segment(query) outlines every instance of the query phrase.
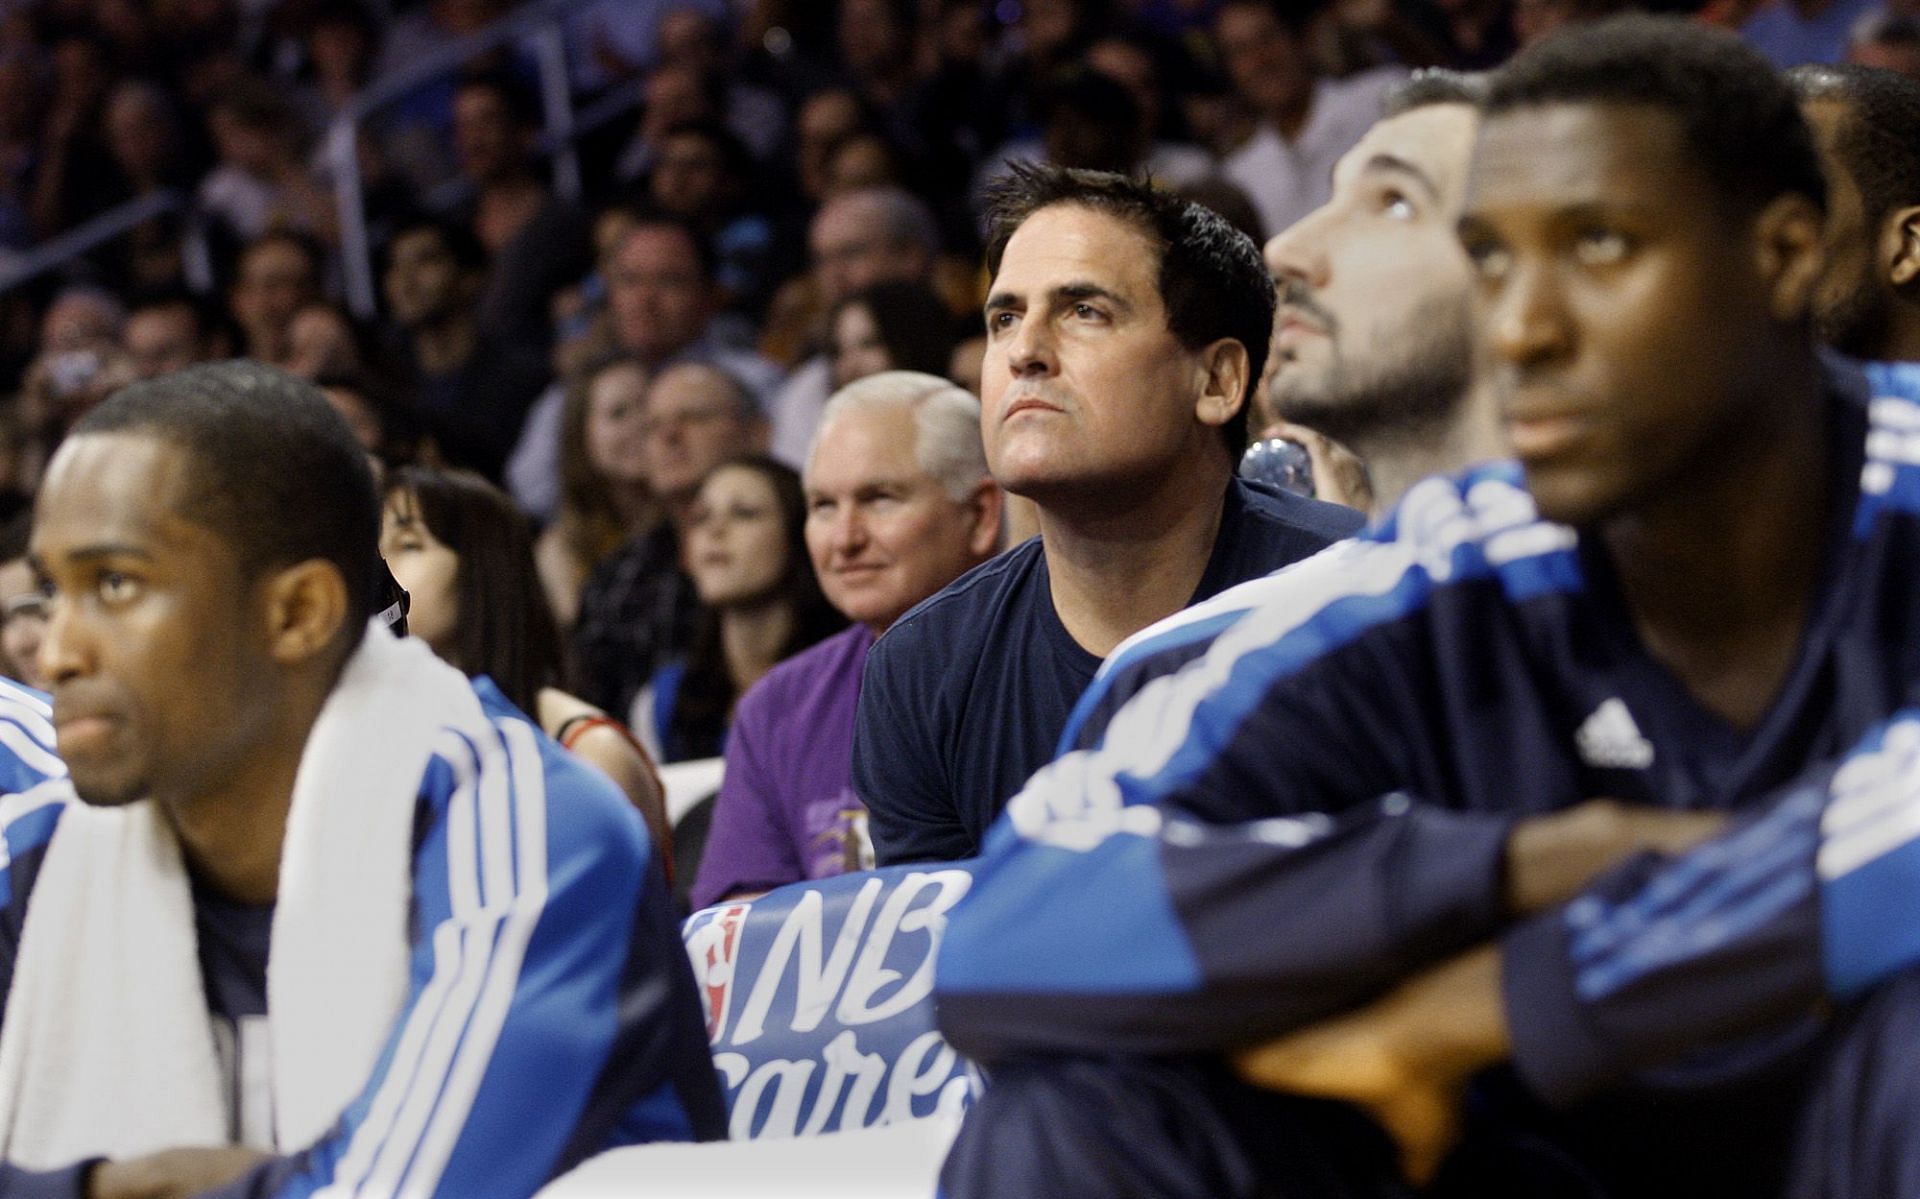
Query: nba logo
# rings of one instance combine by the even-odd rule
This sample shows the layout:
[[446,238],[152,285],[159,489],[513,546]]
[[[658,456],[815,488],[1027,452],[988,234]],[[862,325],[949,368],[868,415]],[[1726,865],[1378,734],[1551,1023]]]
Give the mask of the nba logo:
[[705,1004],[707,1027],[710,1043],[717,1043],[726,1028],[743,926],[751,905],[737,904],[708,910],[709,919],[689,939],[688,947],[699,988]]

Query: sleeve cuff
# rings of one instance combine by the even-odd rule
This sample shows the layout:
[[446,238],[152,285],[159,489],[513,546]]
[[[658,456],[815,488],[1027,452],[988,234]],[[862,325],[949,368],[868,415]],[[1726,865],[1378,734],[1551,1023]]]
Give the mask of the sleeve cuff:
[[[1437,934],[1463,946],[1477,944],[1498,934],[1506,919],[1503,879],[1507,840],[1514,821],[1512,817],[1451,812],[1414,807],[1402,817],[1409,822],[1391,859],[1393,875],[1387,885],[1389,933],[1393,944],[1416,945],[1430,941]],[[1413,803],[1398,793],[1381,800],[1382,809],[1392,816],[1394,807]]]
[[1512,930],[1502,940],[1502,999],[1511,1039],[1513,1066],[1532,1092],[1553,1106],[1566,1106],[1584,1097],[1609,1079],[1611,1054],[1590,1023],[1586,1009],[1577,996],[1566,945],[1567,931],[1562,909],[1545,911]]

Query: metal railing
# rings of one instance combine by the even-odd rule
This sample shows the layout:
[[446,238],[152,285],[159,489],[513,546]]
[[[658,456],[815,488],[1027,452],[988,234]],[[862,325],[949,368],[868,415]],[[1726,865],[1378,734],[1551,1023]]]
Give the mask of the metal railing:
[[[132,231],[147,221],[187,209],[191,198],[178,190],[168,189],[139,196],[37,245],[18,257],[0,261],[0,294],[5,294],[82,256]],[[182,249],[187,270],[190,276],[197,266],[205,269],[204,254],[193,254],[193,246],[187,246]]]
[[375,315],[377,300],[357,150],[359,131],[370,117],[481,56],[513,44],[529,45],[536,68],[555,193],[568,202],[580,198],[581,180],[575,145],[576,125],[567,61],[564,22],[568,16],[597,0],[536,0],[401,71],[391,72],[365,89],[334,120],[328,130],[325,153],[335,193],[345,298],[353,313],[364,318]]
[[[477,58],[511,44],[528,48],[538,73],[544,128],[536,149],[550,159],[554,192],[567,201],[579,200],[582,184],[575,144],[578,137],[638,106],[637,84],[615,86],[583,110],[576,110],[569,78],[565,32],[565,20],[597,0],[533,0],[486,27],[370,84],[330,123],[323,153],[330,173],[340,231],[339,251],[348,306],[361,318],[375,315],[377,298],[357,149],[359,132],[369,119],[434,81],[454,73]],[[183,251],[188,285],[197,291],[209,290],[214,283],[192,196],[174,189],[140,196],[9,259],[0,257],[0,295],[56,270],[122,236],[152,218],[179,212],[188,212],[189,237]]]

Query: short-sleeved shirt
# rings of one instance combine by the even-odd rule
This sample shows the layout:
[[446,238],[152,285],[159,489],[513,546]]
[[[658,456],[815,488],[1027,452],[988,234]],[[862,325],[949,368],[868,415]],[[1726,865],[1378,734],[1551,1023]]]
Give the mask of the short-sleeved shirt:
[[854,625],[774,668],[738,701],[727,745],[725,774],[692,898],[701,908],[737,892],[765,890],[792,882],[828,877],[870,865],[865,809],[851,787],[851,760],[856,701],[873,634],[865,625]]
[[[866,804],[879,865],[971,857],[1006,801],[1047,761],[1076,701],[1099,667],[1099,659],[1075,642],[1053,607],[1046,559],[1036,538],[973,570],[902,617],[877,641],[869,657],[856,717],[852,764],[855,791]],[[1279,569],[1357,531],[1363,518],[1352,510],[1234,479],[1227,489],[1220,528],[1206,568],[1189,604],[1205,599],[1229,586]]]

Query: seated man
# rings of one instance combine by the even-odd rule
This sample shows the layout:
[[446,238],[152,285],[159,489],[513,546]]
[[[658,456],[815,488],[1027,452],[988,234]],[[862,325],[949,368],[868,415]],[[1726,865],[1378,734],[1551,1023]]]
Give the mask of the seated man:
[[1247,403],[1267,355],[1276,298],[1256,245],[1210,211],[1116,175],[1022,164],[993,187],[982,424],[988,463],[1002,488],[1036,501],[1042,535],[976,569],[896,622],[872,650],[855,723],[854,788],[868,808],[880,864],[968,858],[1009,796],[1050,756],[1072,706],[1106,654],[1132,633],[1194,602],[1303,558],[1359,528],[1358,512],[1246,484],[1234,476],[1246,443]]
[[[1877,402],[1870,416],[1825,377],[1810,326],[1821,269],[1825,187],[1811,137],[1784,82],[1753,52],[1724,33],[1640,17],[1578,30],[1525,51],[1492,80],[1459,231],[1476,276],[1479,339],[1519,463],[1418,484],[1378,529],[1309,563],[1181,673],[1151,683],[1109,723],[1096,749],[1065,756],[1029,783],[991,839],[974,892],[954,911],[937,973],[942,1030],[994,1078],[947,1165],[948,1194],[1405,1194],[1379,1130],[1348,1109],[1265,1094],[1234,1081],[1219,1055],[1340,1015],[1563,900],[1637,848],[1689,845],[1724,811],[1807,815],[1783,797],[1825,787],[1840,756],[1913,700],[1920,669],[1913,405]],[[1743,935],[1786,908],[1821,919],[1786,873],[1807,840],[1763,821],[1741,831],[1728,886],[1701,885],[1697,870],[1619,911],[1582,899],[1504,941],[1493,975],[1505,994],[1515,1069],[1481,1081],[1462,1146],[1440,1178],[1458,1194],[1745,1196],[1778,1194],[1821,1029],[1809,989],[1647,991],[1665,962]],[[1761,1033],[1733,1040],[1692,1032],[1719,1007],[1745,1005]],[[1711,912],[1696,941],[1632,935],[1672,910]],[[1459,1028],[1429,1024],[1432,1073],[1445,1073]],[[1854,858],[1882,831],[1859,810]],[[1755,971],[1785,962],[1748,944]]]
[[999,534],[1000,493],[988,475],[980,440],[979,401],[941,378],[899,370],[870,376],[839,390],[826,407],[803,474],[808,504],[805,540],[827,600],[854,623],[846,630],[776,667],[739,700],[726,749],[726,771],[693,895],[695,907],[793,882],[872,866],[864,809],[849,785],[855,703],[870,646],[900,615],[994,553]]
[[638,816],[604,777],[575,763],[501,699],[365,617],[376,607],[378,507],[364,451],[315,389],[267,366],[238,362],[200,366],[126,388],[87,417],[55,456],[38,503],[31,553],[51,601],[41,660],[51,684],[58,743],[83,803],[8,813],[0,953],[6,1000],[0,1027],[0,1192],[28,1196],[305,1195],[333,1185],[412,1195],[524,1196],[601,1148],[644,1140],[718,1137],[724,1122],[690,976],[660,871]]

